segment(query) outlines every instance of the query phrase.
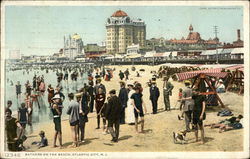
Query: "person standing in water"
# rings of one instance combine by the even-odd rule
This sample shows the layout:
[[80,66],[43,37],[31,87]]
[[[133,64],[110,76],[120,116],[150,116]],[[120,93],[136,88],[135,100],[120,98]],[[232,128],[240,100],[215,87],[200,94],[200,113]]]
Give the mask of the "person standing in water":
[[20,81],[18,81],[16,87],[16,95],[17,99],[20,98],[21,92],[22,94],[21,90],[21,86]]
[[48,93],[48,98],[49,108],[50,108],[52,103],[52,99],[54,96],[54,88],[50,85],[52,84],[49,84],[47,89]]
[[[28,120],[28,110],[25,106],[25,103],[21,103],[21,107],[19,107],[18,111],[18,115],[17,120],[18,118],[19,122],[21,125],[24,131],[25,132],[26,125]],[[24,133],[22,134],[23,136],[24,134]]]

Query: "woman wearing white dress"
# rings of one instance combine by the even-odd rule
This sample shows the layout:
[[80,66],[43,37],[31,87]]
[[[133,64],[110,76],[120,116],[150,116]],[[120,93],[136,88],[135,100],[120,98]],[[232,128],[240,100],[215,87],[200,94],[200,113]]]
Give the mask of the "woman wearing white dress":
[[126,120],[129,125],[133,125],[135,123],[134,110],[134,106],[132,104],[132,100],[134,99],[131,99],[132,94],[136,93],[135,92],[135,90],[133,88],[134,86],[132,82],[128,82],[127,85],[129,89],[128,98],[127,107],[126,111],[127,109],[126,116]]

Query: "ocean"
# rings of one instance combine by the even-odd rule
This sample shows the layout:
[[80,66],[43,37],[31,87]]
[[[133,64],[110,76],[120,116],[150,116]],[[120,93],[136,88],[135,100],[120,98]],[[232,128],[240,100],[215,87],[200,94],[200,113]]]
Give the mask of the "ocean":
[[[24,96],[25,90],[25,83],[26,83],[28,79],[32,87],[32,84],[33,78],[35,74],[38,76],[44,76],[45,86],[46,84],[46,90],[43,97],[42,96],[38,98],[39,106],[40,104],[40,110],[38,107],[38,103],[35,102],[33,105],[33,117],[32,121],[35,128],[38,123],[51,122],[52,122],[51,113],[49,108],[48,97],[47,87],[50,83],[54,89],[56,89],[55,88],[57,84],[57,79],[56,70],[54,73],[51,69],[47,74],[45,70],[40,70],[38,69],[30,71],[27,73],[25,69],[21,69],[23,70],[9,71],[9,70],[5,72],[5,92],[4,99],[5,99],[4,103],[5,103],[4,107],[8,106],[7,105],[7,101],[10,100],[12,101],[12,105],[11,109],[13,112],[13,116],[16,116],[18,107],[24,102],[25,94]],[[65,99],[63,103],[64,109],[63,107],[62,119],[68,119],[68,115],[66,113],[68,106],[69,101],[67,97],[69,93],[76,93],[76,91],[84,86],[84,83],[88,83],[87,74],[88,73],[84,73],[82,77],[79,76],[77,82],[73,81],[72,82],[70,78],[70,74],[69,72],[69,77],[68,84],[64,80],[62,81],[63,91],[62,91],[66,98]],[[16,89],[15,85],[16,85],[18,81],[20,81],[22,93],[21,98],[17,99],[16,96]]]

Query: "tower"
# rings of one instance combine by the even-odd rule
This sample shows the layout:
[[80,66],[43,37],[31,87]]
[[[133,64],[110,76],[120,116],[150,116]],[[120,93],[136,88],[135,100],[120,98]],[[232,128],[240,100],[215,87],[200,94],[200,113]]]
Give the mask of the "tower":
[[193,27],[192,24],[190,24],[189,29],[190,33],[191,32],[193,31]]

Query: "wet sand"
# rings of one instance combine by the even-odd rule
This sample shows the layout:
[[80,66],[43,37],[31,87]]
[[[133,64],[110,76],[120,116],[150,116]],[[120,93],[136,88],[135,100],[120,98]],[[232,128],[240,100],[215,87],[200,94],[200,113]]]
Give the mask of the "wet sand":
[[[187,134],[187,144],[174,144],[172,136],[173,132],[177,132],[185,129],[184,120],[179,121],[176,116],[182,113],[178,110],[171,110],[170,112],[164,111],[163,93],[162,92],[163,83],[162,79],[157,79],[157,85],[159,88],[161,94],[158,103],[158,114],[154,115],[152,114],[152,107],[151,102],[149,99],[149,88],[146,83],[152,76],[149,71],[156,70],[157,72],[160,66],[136,66],[136,71],[132,71],[130,70],[130,79],[133,81],[139,81],[143,87],[143,96],[148,111],[145,117],[145,133],[136,135],[134,126],[126,124],[120,126],[120,137],[118,143],[111,143],[111,134],[103,135],[102,133],[102,129],[95,129],[97,125],[95,112],[89,114],[89,121],[86,125],[85,132],[85,136],[86,142],[81,144],[80,147],[74,148],[67,148],[67,146],[72,144],[71,132],[68,119],[64,119],[62,122],[62,127],[63,149],[56,148],[52,148],[53,144],[54,128],[53,121],[39,125],[39,129],[34,130],[32,134],[28,135],[28,138],[24,145],[27,147],[27,151],[34,152],[40,151],[41,152],[70,152],[74,151],[79,152],[118,152],[116,151],[129,152],[156,151],[162,152],[179,151],[188,151],[192,152],[197,151],[224,151],[228,152],[233,151],[243,151],[243,129],[219,133],[217,129],[205,128],[205,135],[206,143],[202,145],[200,142],[195,142],[195,137],[193,132]],[[235,115],[243,114],[243,96],[228,92],[219,95],[224,103],[226,105],[232,110]],[[109,81],[101,81],[105,84],[107,91],[114,89],[119,90],[119,70],[125,71],[126,68],[132,68],[130,66],[111,66],[110,68],[115,67],[114,77]],[[217,113],[220,107],[211,107],[206,110],[207,116],[204,124],[212,123],[227,118],[225,117],[218,117]],[[41,140],[38,135],[40,130],[44,130],[49,142],[49,146],[39,149],[35,145],[31,145],[32,142]],[[174,84],[173,94],[170,98],[171,103],[171,107],[175,107],[178,96],[178,89],[184,87],[183,83],[172,81],[173,86]],[[141,77],[135,77],[137,73],[135,72],[144,67],[145,72],[140,72]]]

